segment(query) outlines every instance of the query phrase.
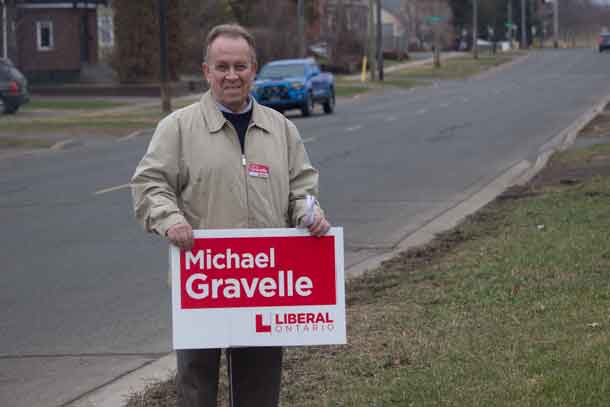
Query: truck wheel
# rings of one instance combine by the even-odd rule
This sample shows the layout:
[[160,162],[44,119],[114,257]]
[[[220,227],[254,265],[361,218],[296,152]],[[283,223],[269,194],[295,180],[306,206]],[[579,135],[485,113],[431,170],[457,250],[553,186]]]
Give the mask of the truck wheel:
[[335,94],[334,89],[331,89],[331,94],[328,99],[324,102],[323,107],[323,109],[326,114],[330,114],[333,113],[335,106]]
[[310,116],[314,109],[314,102],[311,93],[308,93],[305,102],[302,106],[301,108],[302,114],[305,118],[306,117]]

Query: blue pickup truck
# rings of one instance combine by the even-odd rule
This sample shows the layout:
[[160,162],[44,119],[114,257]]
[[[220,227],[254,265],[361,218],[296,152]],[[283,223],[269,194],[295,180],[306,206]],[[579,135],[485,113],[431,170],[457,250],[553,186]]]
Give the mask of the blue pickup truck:
[[328,114],[333,113],[335,106],[335,85],[334,76],[330,73],[322,72],[314,59],[287,59],[273,61],[263,66],[260,71],[252,88],[252,96],[261,104],[275,109],[281,112],[291,109],[300,109],[304,116],[309,116],[313,111],[315,103],[322,104],[324,112]]

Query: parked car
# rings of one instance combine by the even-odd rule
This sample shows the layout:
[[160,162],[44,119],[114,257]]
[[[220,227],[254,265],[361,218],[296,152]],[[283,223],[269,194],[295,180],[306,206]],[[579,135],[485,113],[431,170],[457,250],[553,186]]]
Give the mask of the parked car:
[[3,112],[11,114],[16,113],[20,106],[28,102],[30,98],[28,90],[28,85],[26,79],[13,64],[10,60],[0,58],[0,100],[2,103]]
[[264,65],[260,71],[252,88],[252,95],[261,104],[275,109],[282,112],[291,109],[300,109],[303,116],[308,116],[312,113],[316,103],[322,104],[324,112],[328,114],[333,113],[335,106],[335,83],[334,76],[330,73],[321,71],[314,59],[309,58],[305,59],[297,59],[277,60]]
[[598,51],[601,53],[606,50],[610,50],[610,33],[603,33],[599,35],[598,40]]

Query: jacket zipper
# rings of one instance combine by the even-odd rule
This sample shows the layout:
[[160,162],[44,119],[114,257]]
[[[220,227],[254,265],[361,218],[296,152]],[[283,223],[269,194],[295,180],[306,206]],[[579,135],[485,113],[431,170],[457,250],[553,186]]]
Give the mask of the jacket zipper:
[[247,161],[246,154],[245,149],[246,151],[246,144],[248,128],[244,137],[244,144],[242,150],[241,160],[242,162],[242,166],[244,170],[244,178],[246,198],[247,225],[249,227],[253,226],[250,223],[250,212],[249,199],[248,184]]

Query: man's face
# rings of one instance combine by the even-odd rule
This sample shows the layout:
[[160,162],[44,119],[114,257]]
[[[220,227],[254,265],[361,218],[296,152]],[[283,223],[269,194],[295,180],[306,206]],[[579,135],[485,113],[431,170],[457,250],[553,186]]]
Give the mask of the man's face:
[[242,110],[247,103],[251,86],[257,70],[256,64],[252,59],[252,53],[246,40],[240,37],[236,38],[219,36],[210,45],[207,56],[207,62],[202,63],[204,75],[210,86],[212,92],[217,101],[235,112]]

